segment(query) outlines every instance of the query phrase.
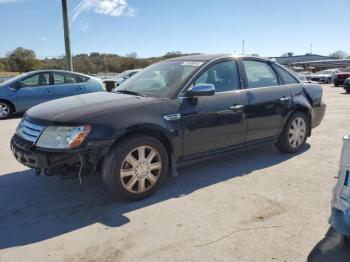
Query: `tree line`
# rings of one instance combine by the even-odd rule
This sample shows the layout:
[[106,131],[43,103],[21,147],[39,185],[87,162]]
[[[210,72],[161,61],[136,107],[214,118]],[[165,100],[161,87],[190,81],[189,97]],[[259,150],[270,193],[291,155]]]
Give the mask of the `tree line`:
[[[137,53],[130,53],[125,56],[121,56],[114,54],[107,54],[95,52],[88,54],[80,54],[73,56],[73,63],[74,71],[90,74],[103,73],[119,73],[131,69],[143,68],[149,65],[162,60],[184,55],[188,55],[178,51],[176,52],[169,52],[162,56],[146,58],[138,58]],[[65,69],[65,59],[63,56],[59,58],[52,58],[38,59],[34,51],[23,47],[19,47],[9,52],[8,52],[5,58],[0,58],[0,71],[15,72],[21,72],[19,73],[42,69]],[[328,56],[335,58],[350,58],[348,53],[339,49]],[[285,56],[290,56],[294,53],[290,52],[283,55]]]
[[[149,65],[162,60],[184,55],[180,52],[169,52],[162,56],[146,58],[138,58],[137,53],[130,53],[125,56],[121,56],[114,54],[107,54],[95,52],[88,54],[80,54],[73,56],[73,65],[74,71],[90,74],[94,74],[103,72],[108,73],[112,72],[119,73],[131,69],[143,68]],[[57,58],[52,58],[38,59],[33,50],[27,49],[22,47],[18,47],[12,51],[8,52],[5,58],[0,58],[0,71],[15,72],[21,72],[19,73],[42,69],[65,69],[66,65],[64,56]]]

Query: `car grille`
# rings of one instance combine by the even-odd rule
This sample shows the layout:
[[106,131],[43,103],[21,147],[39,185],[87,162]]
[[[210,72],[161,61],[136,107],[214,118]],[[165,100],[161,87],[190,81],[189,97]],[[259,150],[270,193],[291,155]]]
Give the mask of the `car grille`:
[[24,139],[29,141],[33,143],[34,144],[35,143],[42,132],[44,130],[45,126],[43,126],[31,123],[25,120],[22,120],[19,125],[17,129],[17,134]]

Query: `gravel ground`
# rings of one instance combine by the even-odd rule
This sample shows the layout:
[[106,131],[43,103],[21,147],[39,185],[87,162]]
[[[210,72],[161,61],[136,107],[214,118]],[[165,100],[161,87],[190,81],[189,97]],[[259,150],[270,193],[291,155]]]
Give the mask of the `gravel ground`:
[[350,95],[345,95],[342,89],[324,85],[327,112],[323,123],[315,129],[303,152],[296,155],[283,155],[270,146],[234,154],[179,169],[179,178],[169,177],[157,193],[144,201],[131,203],[116,202],[104,188],[101,180],[98,176],[85,178],[81,189],[77,180],[63,180],[58,177],[35,177],[34,172],[17,163],[12,156],[9,147],[9,141],[20,119],[13,119],[0,122],[0,248],[0,261],[168,261],[350,261],[349,249],[343,248],[339,243],[339,236],[330,230],[327,222],[330,212],[331,191],[336,181],[343,135],[350,132]]

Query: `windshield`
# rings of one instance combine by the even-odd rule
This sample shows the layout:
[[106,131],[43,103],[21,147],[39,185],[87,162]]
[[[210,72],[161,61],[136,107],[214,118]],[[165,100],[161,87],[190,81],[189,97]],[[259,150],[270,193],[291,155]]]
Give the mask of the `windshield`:
[[188,61],[165,61],[150,66],[141,71],[125,82],[118,87],[116,91],[124,91],[135,92],[143,95],[155,97],[167,97],[178,89],[188,77],[194,73],[204,62]]

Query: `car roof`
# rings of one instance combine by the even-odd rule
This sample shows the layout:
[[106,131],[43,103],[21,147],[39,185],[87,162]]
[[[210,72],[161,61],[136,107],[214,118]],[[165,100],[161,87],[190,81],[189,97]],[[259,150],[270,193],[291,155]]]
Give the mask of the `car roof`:
[[53,72],[68,73],[77,74],[84,75],[88,76],[88,75],[81,73],[72,71],[64,70],[48,69],[44,70],[46,69],[42,70],[38,70],[27,72],[27,73],[31,74],[45,72]]
[[197,54],[193,55],[189,55],[172,58],[165,60],[166,61],[199,61],[208,62],[219,59],[224,58],[251,58],[258,59],[266,61],[269,61],[270,59],[263,58],[258,56],[240,55],[226,54]]

